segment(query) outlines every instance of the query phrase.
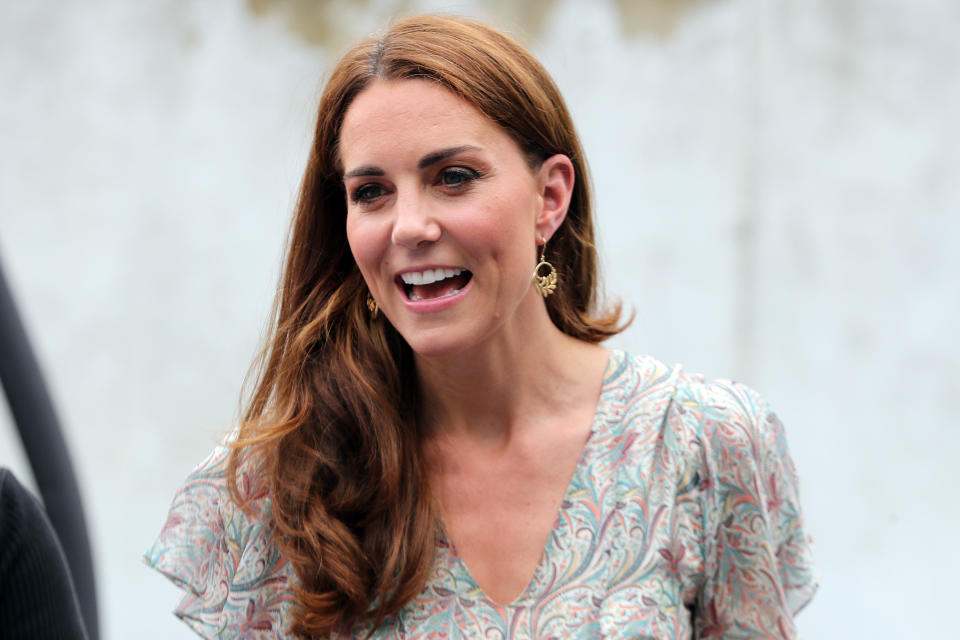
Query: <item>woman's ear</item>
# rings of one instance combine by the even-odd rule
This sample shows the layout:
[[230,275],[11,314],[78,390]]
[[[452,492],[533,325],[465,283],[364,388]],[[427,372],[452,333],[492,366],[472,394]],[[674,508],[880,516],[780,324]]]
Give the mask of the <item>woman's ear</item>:
[[541,204],[535,223],[537,236],[549,240],[565,219],[569,206],[576,178],[573,163],[566,155],[558,154],[548,158],[542,163],[538,173],[538,188]]

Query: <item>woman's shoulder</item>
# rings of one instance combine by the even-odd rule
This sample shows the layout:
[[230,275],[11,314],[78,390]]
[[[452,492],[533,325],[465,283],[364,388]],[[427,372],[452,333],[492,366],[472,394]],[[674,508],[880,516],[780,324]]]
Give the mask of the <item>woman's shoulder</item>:
[[798,483],[797,473],[789,452],[784,425],[765,397],[748,385],[729,379],[707,380],[700,374],[684,374],[679,376],[670,407],[665,420],[667,427],[682,433],[686,441],[694,443],[700,462],[708,475],[713,477],[718,499],[726,492],[736,491],[743,477],[751,475],[763,478],[766,483],[773,483],[772,491],[784,486],[795,487]]
[[687,372],[681,364],[669,365],[649,355],[634,355],[626,351],[612,350],[603,391],[608,411],[626,419],[627,428],[649,427],[651,422],[660,427],[673,429],[686,440],[701,442],[718,438],[729,444],[747,444],[773,440],[778,441],[783,438],[782,425],[765,398],[749,386],[730,379],[707,380],[703,374]]
[[237,486],[245,508],[234,502],[228,489],[228,444],[218,446],[189,474],[175,494],[165,522],[156,540],[143,556],[144,563],[165,575],[185,592],[174,613],[202,636],[212,638],[241,633],[246,637],[268,638],[283,637],[282,621],[291,600],[290,585],[292,570],[271,540],[269,494],[258,473],[258,465],[248,460],[238,467]]
[[638,416],[644,416],[648,421],[665,415],[682,371],[678,365],[670,366],[648,355],[637,356],[625,351],[615,349],[610,351],[602,388],[599,408],[604,418],[626,424],[633,423]]
[[705,506],[711,514],[721,513],[726,499],[759,490],[755,498],[767,507],[780,507],[787,495],[795,501],[799,479],[788,446],[784,426],[765,398],[749,386],[729,379],[707,380],[702,374],[686,372],[680,364],[669,366],[650,356],[637,356],[616,351],[612,356],[603,414],[612,417],[608,433],[615,436],[613,447],[617,456],[632,464],[657,464],[659,470],[683,486],[696,481]]

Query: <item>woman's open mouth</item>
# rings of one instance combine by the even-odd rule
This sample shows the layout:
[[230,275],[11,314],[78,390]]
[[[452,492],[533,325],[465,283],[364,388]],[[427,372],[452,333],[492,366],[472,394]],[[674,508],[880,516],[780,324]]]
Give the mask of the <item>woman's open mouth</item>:
[[401,273],[397,278],[407,298],[411,301],[418,301],[442,298],[454,295],[463,289],[471,279],[472,273],[468,270],[460,268],[441,268]]

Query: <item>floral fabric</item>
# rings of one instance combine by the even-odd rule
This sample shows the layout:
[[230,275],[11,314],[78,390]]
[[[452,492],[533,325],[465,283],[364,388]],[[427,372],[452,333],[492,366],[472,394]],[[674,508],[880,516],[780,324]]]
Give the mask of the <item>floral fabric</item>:
[[[508,606],[491,601],[476,583],[450,541],[439,537],[433,573],[422,593],[374,632],[373,638],[478,638],[506,640],[580,638],[797,638],[793,615],[812,597],[817,585],[808,538],[803,529],[795,473],[780,421],[760,396],[745,386],[729,381],[709,382],[649,358],[612,351],[591,432],[539,564],[526,590]],[[219,448],[193,472],[177,494],[159,537],[143,560],[172,579],[187,592],[174,612],[204,638],[287,638],[295,574],[268,539],[269,495],[254,495],[255,517],[249,517],[231,503],[225,486],[225,448]],[[344,637],[363,638],[370,628],[360,628]],[[242,492],[253,486],[245,476],[240,478]]]

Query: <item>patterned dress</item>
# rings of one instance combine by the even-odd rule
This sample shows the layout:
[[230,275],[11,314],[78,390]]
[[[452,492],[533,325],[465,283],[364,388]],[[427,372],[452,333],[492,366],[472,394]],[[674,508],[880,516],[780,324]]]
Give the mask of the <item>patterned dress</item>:
[[[432,574],[422,593],[374,631],[372,638],[482,638],[486,640],[613,638],[797,638],[793,615],[810,600],[817,586],[808,537],[803,530],[795,469],[788,453],[783,426],[761,397],[743,385],[728,381],[709,382],[649,358],[612,351],[592,428],[539,564],[526,590],[508,606],[491,601],[480,589],[451,542],[439,537]],[[166,524],[143,559],[187,592],[174,613],[205,638],[284,638],[291,618],[293,570],[268,539],[269,495],[254,495],[257,517],[248,517],[229,500],[225,483],[226,449],[218,448],[191,474],[174,499]],[[346,637],[362,639],[371,629],[359,628]],[[240,477],[241,492],[255,485]]]

